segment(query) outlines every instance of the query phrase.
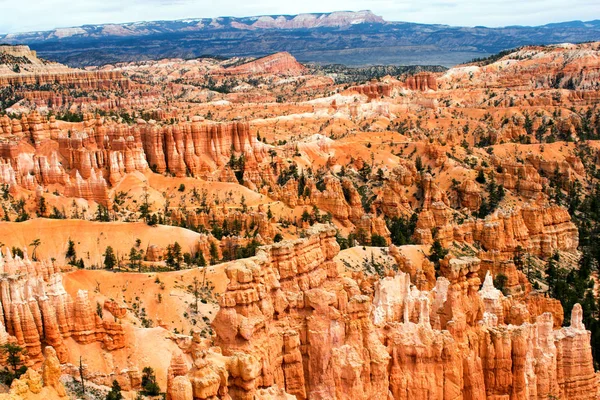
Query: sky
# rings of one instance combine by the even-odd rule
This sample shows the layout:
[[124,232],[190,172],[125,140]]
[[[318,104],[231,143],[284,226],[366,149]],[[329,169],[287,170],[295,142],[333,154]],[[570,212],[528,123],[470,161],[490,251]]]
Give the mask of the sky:
[[76,0],[0,0],[0,33],[24,32],[93,24],[226,16],[246,16],[351,10],[355,11],[368,9],[390,21],[401,21],[469,26],[539,25],[554,22],[600,19],[600,0],[390,0],[308,0],[296,1],[274,0]]

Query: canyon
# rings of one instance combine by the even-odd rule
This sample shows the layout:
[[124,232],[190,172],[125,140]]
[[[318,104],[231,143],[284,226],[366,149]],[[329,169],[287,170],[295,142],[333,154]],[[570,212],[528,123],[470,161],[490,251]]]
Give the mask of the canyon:
[[[0,346],[23,348],[21,374],[2,358],[5,372],[15,375],[9,386],[0,385],[0,399],[55,399],[78,396],[82,379],[89,388],[88,398],[104,398],[116,384],[127,398],[153,398],[151,382],[170,400],[219,399],[599,399],[597,300],[597,210],[600,124],[599,100],[600,42],[527,47],[445,70],[409,72],[341,83],[336,73],[303,65],[286,51],[261,58],[209,58],[124,62],[79,69],[44,60],[26,46],[0,46]],[[300,21],[257,19],[270,29],[286,29]],[[347,23],[344,15],[322,23]]]

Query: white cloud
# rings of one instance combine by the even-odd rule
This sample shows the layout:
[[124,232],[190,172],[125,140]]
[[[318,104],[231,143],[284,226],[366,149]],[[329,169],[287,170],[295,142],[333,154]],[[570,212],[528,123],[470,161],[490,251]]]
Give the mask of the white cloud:
[[579,19],[586,20],[600,17],[600,2],[596,0],[572,0],[567,4],[561,0],[424,0],[418,2],[411,0],[306,0],[299,2],[290,2],[278,0],[263,0],[256,2],[237,0],[221,0],[217,2],[198,0],[47,0],[0,0],[0,33],[30,31],[88,24],[197,17],[242,16],[269,14],[295,14],[305,12],[326,12],[340,10],[356,10],[369,9],[388,20],[473,26],[478,25],[495,26],[518,25],[534,25]]

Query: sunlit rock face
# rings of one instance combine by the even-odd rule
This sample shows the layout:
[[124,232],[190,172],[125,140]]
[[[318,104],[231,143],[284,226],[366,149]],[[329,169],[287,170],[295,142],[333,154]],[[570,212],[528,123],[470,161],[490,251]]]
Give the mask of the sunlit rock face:
[[13,257],[7,248],[0,260],[0,273],[2,277],[0,284],[0,300],[1,304],[0,315],[0,339],[4,344],[8,341],[14,342],[27,349],[27,358],[35,363],[42,360],[42,343],[52,346],[58,359],[64,362],[68,360],[69,349],[64,340],[71,337],[78,343],[100,342],[107,351],[125,347],[125,338],[122,325],[108,318],[102,319],[91,306],[87,291],[80,290],[74,300],[64,289],[61,270],[49,261],[38,262],[29,260],[25,249],[23,260],[18,256]]
[[479,277],[480,259],[474,258],[442,259],[441,274],[430,290],[419,290],[411,283],[409,273],[391,271],[367,290],[355,280],[340,274],[332,259],[340,251],[335,239],[335,230],[326,226],[314,226],[307,238],[264,247],[257,256],[227,268],[228,287],[220,301],[221,308],[213,323],[218,347],[210,347],[209,341],[194,336],[194,366],[189,372],[178,355],[171,360],[169,392],[172,399],[181,398],[191,390],[195,398],[207,399],[213,396],[228,396],[234,399],[263,398],[265,388],[284,397],[336,399],[349,398],[367,399],[377,397],[406,399],[417,398],[544,398],[551,396],[568,399],[595,399],[595,380],[588,334],[581,322],[581,306],[574,306],[571,326],[554,330],[552,314],[547,312],[516,324],[507,324],[505,320],[518,317],[503,314],[508,299],[494,286],[489,271],[482,284]]

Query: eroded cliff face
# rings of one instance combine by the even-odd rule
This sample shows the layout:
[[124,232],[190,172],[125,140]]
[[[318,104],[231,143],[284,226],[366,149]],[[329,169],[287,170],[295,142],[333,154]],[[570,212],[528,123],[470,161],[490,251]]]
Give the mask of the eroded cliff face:
[[11,385],[9,392],[0,394],[0,399],[5,400],[13,400],[37,398],[42,399],[59,399],[68,398],[65,388],[60,381],[61,371],[60,362],[53,347],[47,346],[44,350],[44,359],[40,373],[30,367],[19,379],[15,379]]
[[126,90],[132,87],[132,83],[120,73],[111,71],[88,71],[70,68],[64,65],[39,59],[36,52],[31,50],[28,46],[5,46],[0,46],[0,53],[15,61],[14,65],[19,65],[19,69],[15,70],[9,63],[1,63],[0,68],[0,86],[13,86],[18,90],[21,85],[39,86],[48,85],[63,85],[83,89],[105,90],[116,89]]
[[238,66],[226,68],[224,72],[226,74],[268,74],[291,75],[291,76],[300,75],[307,72],[307,68],[301,64],[290,54],[286,52],[280,52],[264,57],[260,58]]
[[600,62],[597,51],[597,46],[593,43],[579,45],[569,44],[540,47],[533,46],[520,49],[509,54],[492,63],[480,66],[472,65],[457,68],[440,79],[443,87],[453,81],[455,85],[463,87],[472,87],[485,82],[487,87],[504,87],[534,89],[544,88],[565,89],[574,89],[593,92],[598,89],[598,78],[600,71]]
[[249,133],[249,124],[240,122],[222,123],[205,122],[197,118],[192,121],[173,125],[158,125],[140,120],[136,125],[130,126],[123,124],[107,123],[101,118],[88,115],[76,130],[61,129],[54,118],[44,121],[36,111],[20,120],[3,117],[0,121],[0,133],[6,140],[0,144],[0,181],[4,184],[21,186],[29,190],[35,190],[38,186],[59,185],[67,197],[78,197],[104,204],[108,203],[108,191],[128,173],[137,171],[144,172],[150,168],[159,173],[169,173],[181,178],[189,175],[215,180],[214,172],[225,168],[232,154],[244,155],[247,175],[257,170],[258,163],[265,157],[266,149]]
[[346,93],[357,93],[366,96],[370,100],[372,100],[383,97],[389,97],[395,94],[400,90],[405,89],[412,91],[424,92],[437,90],[437,80],[434,74],[425,72],[421,72],[407,77],[403,82],[397,80],[389,77],[385,77],[383,82],[372,81],[372,82],[362,85],[353,86],[348,89]]
[[551,396],[564,399],[595,399],[596,379],[592,363],[589,333],[581,323],[581,306],[575,306],[569,327],[554,330],[552,314],[538,301],[531,314],[525,305],[513,303],[494,287],[489,272],[482,285],[479,275],[481,260],[474,258],[442,259],[441,274],[430,290],[420,290],[411,284],[410,274],[402,271],[389,271],[382,280],[366,280],[357,275],[352,278],[341,273],[333,259],[339,250],[333,226],[317,225],[308,231],[308,238],[262,247],[257,256],[227,267],[228,286],[220,301],[220,309],[213,323],[217,347],[211,347],[210,341],[196,336],[184,350],[193,358],[193,368],[188,370],[180,354],[173,357],[169,374],[169,399],[189,398],[206,399],[213,398],[254,399],[266,390],[282,391],[299,399],[368,399],[372,398],[491,399],[510,398],[545,399]]
[[0,273],[2,277],[0,281],[0,343],[14,342],[27,349],[28,360],[32,363],[42,362],[42,348],[46,345],[52,346],[61,362],[67,362],[69,349],[65,342],[67,338],[72,338],[79,343],[100,342],[107,351],[125,347],[123,327],[116,318],[101,318],[90,303],[87,291],[80,290],[75,299],[68,295],[62,283],[62,272],[51,262],[39,262],[28,259],[26,251],[23,259],[17,256],[13,257],[7,248],[0,260]]
[[566,209],[559,206],[548,204],[544,201],[531,202],[511,210],[500,210],[484,219],[471,219],[458,224],[454,221],[452,209],[443,201],[433,201],[429,207],[425,207],[419,215],[415,236],[420,243],[429,244],[433,242],[431,229],[437,230],[437,238],[445,245],[450,245],[453,241],[470,243],[479,242],[484,250],[496,252],[509,256],[513,254],[518,247],[525,249],[532,254],[544,258],[549,256],[558,250],[573,251],[577,249],[579,237],[578,231]]

